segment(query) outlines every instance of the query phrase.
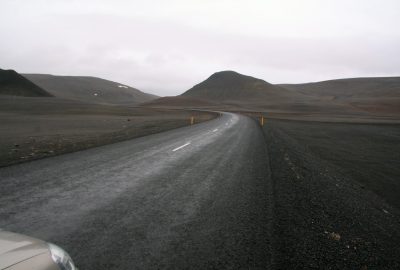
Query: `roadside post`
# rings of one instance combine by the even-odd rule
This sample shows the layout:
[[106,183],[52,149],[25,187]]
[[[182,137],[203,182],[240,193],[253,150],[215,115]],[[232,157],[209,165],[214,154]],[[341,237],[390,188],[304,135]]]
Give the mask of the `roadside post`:
[[191,125],[195,124],[194,123],[194,116],[191,116],[190,121]]

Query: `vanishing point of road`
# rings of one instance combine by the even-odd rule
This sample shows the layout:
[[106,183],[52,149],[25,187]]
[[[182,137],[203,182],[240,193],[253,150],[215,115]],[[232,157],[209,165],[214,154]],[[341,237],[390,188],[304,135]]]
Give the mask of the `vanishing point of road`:
[[195,125],[109,145],[7,167],[0,169],[0,228],[6,230],[25,234],[58,244],[69,252],[80,269],[203,269],[222,268],[241,269],[268,268],[273,260],[271,227],[272,221],[272,186],[267,152],[262,131],[257,123],[249,118],[235,114],[225,113],[216,119]]

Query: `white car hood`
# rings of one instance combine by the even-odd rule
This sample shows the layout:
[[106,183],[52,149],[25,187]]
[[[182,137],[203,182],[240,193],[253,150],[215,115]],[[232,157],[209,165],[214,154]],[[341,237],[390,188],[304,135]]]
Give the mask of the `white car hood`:
[[48,252],[48,248],[46,243],[40,240],[22,235],[4,231],[0,231],[0,269],[6,268],[25,260],[44,253]]

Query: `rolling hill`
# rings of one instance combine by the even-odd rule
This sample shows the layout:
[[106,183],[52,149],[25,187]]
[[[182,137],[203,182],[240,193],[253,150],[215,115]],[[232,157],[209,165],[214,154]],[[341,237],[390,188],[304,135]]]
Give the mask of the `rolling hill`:
[[273,85],[263,80],[248,76],[232,71],[222,71],[213,74],[207,79],[191,88],[181,95],[185,97],[198,98],[214,102],[219,102],[231,104],[257,104],[261,101],[264,103],[286,102],[295,99],[300,99],[304,98],[303,95],[295,91],[289,90],[279,86]]
[[149,101],[157,98],[157,96],[145,93],[137,89],[115,82],[95,77],[73,76],[59,76],[44,74],[23,74],[25,77],[41,87],[56,97],[84,102],[106,104],[133,105]]
[[271,84],[263,80],[248,76],[232,71],[221,71],[213,74],[204,81],[194,86],[179,96],[157,99],[145,104],[160,107],[189,107],[231,110],[253,110],[262,111],[266,110],[273,111],[315,111],[320,109],[321,104],[312,104],[315,98],[303,94],[296,91]]
[[0,95],[16,96],[33,97],[51,97],[52,95],[41,88],[15,71],[13,70],[4,70],[0,69]]

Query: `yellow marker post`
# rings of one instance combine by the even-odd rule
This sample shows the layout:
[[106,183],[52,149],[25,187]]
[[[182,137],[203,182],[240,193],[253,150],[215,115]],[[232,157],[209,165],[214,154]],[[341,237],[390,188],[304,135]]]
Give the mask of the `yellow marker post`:
[[261,126],[265,125],[264,124],[264,118],[265,117],[261,116]]
[[194,123],[194,117],[192,115],[190,120],[191,124],[192,126]]

